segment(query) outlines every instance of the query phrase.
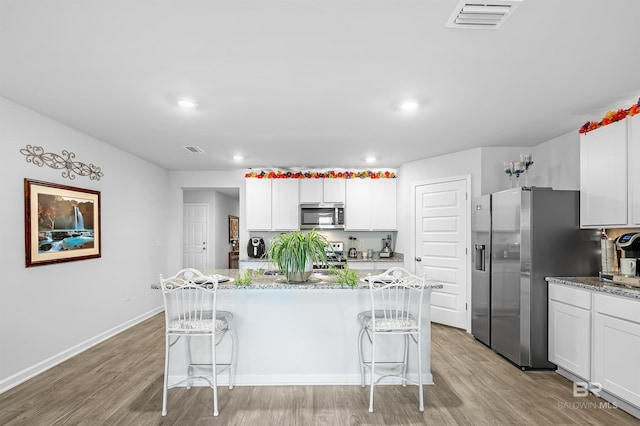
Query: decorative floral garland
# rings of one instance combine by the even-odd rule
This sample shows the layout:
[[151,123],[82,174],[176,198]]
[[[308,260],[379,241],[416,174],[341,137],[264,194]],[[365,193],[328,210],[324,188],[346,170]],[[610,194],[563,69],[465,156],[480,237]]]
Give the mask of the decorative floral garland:
[[331,178],[342,179],[369,178],[373,179],[390,178],[388,179],[396,178],[395,172],[389,171],[334,171],[334,170],[323,172],[312,171],[300,172],[284,172],[279,170],[277,171],[252,171],[245,174],[245,178],[272,179],[284,179],[288,178],[297,179],[312,179]]
[[599,122],[587,122],[579,129],[579,133],[584,134],[588,132],[610,124],[624,119],[628,116],[633,116],[640,113],[640,98],[638,102],[627,109],[620,109],[617,111],[611,111],[607,112],[604,118]]

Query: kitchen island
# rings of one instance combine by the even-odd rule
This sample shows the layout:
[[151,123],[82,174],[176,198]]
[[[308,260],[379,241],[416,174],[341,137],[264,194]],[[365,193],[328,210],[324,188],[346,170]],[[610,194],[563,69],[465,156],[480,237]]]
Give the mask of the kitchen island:
[[[360,384],[357,338],[360,329],[357,314],[370,308],[369,290],[367,284],[361,281],[357,287],[341,286],[334,275],[312,274],[312,282],[303,284],[285,284],[281,276],[260,274],[253,275],[251,285],[241,286],[232,281],[219,284],[218,309],[230,311],[234,314],[232,325],[237,337],[235,385],[319,385]],[[430,369],[430,309],[424,309],[422,347],[423,382],[430,385],[433,381]],[[390,335],[386,345],[380,345],[377,359],[401,359],[401,340]],[[170,382],[181,381],[186,375],[182,355],[184,351],[177,347],[172,354]],[[442,283],[428,281],[423,302],[426,307],[430,305],[432,288],[442,288]],[[239,270],[206,270],[207,275],[218,274],[236,280],[239,275]],[[409,378],[417,379],[415,351],[409,353]],[[208,355],[206,347],[193,348],[194,359],[206,362]],[[229,352],[228,341],[223,341],[219,347],[218,358],[224,360]],[[382,272],[373,270],[362,270],[358,272],[359,279]],[[223,373],[219,379],[221,385],[226,383],[227,377]],[[152,288],[159,289],[159,283],[153,283]],[[365,354],[370,349],[365,345]]]

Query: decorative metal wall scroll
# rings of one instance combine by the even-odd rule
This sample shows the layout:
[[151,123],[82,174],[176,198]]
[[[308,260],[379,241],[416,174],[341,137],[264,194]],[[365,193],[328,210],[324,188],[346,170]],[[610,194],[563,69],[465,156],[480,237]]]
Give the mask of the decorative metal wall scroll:
[[74,161],[75,154],[64,149],[61,155],[54,153],[45,153],[43,148],[39,146],[34,146],[28,145],[19,151],[26,156],[26,161],[34,164],[40,167],[46,165],[54,169],[63,169],[62,176],[69,179],[74,180],[76,175],[83,176],[88,176],[92,180],[99,180],[103,175],[101,168],[91,164],[86,164],[78,161]]

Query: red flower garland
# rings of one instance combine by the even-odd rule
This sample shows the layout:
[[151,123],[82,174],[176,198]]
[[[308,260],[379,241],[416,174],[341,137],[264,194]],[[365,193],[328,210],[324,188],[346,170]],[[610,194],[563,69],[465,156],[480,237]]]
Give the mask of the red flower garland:
[[610,124],[624,119],[628,116],[633,116],[640,113],[640,98],[638,102],[627,109],[620,109],[617,111],[609,111],[601,121],[599,122],[588,121],[579,129],[579,133],[584,134],[588,132]]
[[389,171],[342,171],[335,171],[317,172],[313,171],[301,172],[284,172],[279,170],[277,171],[252,171],[245,174],[245,178],[272,179],[282,179],[286,178],[301,179],[312,179],[329,178],[344,179],[365,178],[378,179],[385,178],[389,179],[396,178],[395,172]]

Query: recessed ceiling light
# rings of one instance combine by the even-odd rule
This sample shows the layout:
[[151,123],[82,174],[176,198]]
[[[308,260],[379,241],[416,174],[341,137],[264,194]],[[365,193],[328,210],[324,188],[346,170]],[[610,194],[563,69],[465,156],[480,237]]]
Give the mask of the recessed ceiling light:
[[365,161],[368,163],[372,163],[376,162],[376,157],[372,156],[369,156],[365,158]]
[[233,160],[238,161],[240,161],[244,159],[244,157],[242,155],[238,154],[234,155],[233,156]]
[[399,109],[404,112],[413,112],[417,110],[419,106],[418,102],[414,100],[406,100],[401,102],[398,106]]
[[192,109],[197,107],[198,106],[198,102],[194,99],[185,97],[182,97],[177,100],[177,105],[183,108]]

